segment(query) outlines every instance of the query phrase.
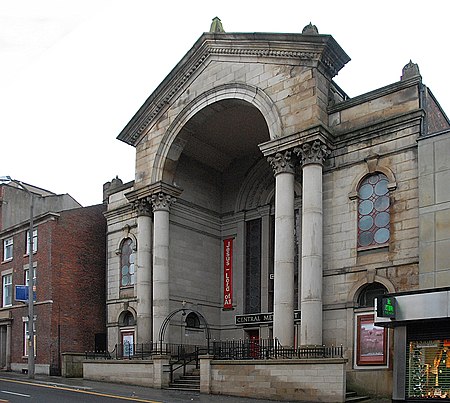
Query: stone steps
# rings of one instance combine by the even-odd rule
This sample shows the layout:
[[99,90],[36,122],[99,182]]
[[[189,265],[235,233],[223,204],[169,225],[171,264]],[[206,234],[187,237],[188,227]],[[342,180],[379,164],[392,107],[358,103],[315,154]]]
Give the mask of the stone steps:
[[170,383],[168,389],[173,390],[193,391],[200,392],[200,377],[199,370],[191,370],[188,374],[184,375]]
[[346,394],[346,398],[345,402],[348,403],[355,403],[369,400],[371,398],[368,396],[361,396],[357,395],[357,393],[353,391],[347,391]]

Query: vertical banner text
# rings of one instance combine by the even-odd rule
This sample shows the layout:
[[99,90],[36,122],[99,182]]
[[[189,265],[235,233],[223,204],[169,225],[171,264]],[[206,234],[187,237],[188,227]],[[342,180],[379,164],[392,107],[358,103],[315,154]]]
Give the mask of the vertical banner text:
[[223,309],[232,309],[232,278],[233,270],[232,272],[233,249],[233,238],[224,240],[224,300]]

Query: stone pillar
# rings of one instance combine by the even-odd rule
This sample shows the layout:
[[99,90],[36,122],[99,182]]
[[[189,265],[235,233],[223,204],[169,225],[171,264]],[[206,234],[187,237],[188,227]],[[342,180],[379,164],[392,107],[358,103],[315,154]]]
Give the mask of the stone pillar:
[[200,393],[205,394],[211,394],[211,362],[213,358],[213,355],[199,355],[200,365]]
[[147,198],[143,198],[136,201],[134,205],[138,215],[137,222],[138,227],[137,242],[137,265],[136,291],[138,303],[137,304],[137,343],[150,343],[152,340],[152,256],[151,233],[152,229],[151,206]]
[[158,337],[162,323],[169,313],[169,219],[169,212],[170,206],[176,199],[172,196],[163,192],[159,192],[151,196],[154,214],[153,258],[153,342],[159,342]]
[[301,159],[303,174],[302,217],[302,265],[301,288],[301,332],[300,341],[302,345],[322,345],[322,287],[323,271],[322,267],[323,251],[323,222],[322,199],[322,179],[323,161],[329,153],[329,149],[319,139],[298,147],[294,151]]
[[153,365],[153,388],[159,389],[168,388],[170,381],[170,373],[168,370],[170,362],[170,356],[162,355],[156,355],[152,357]]
[[294,346],[294,176],[295,170],[292,151],[286,151],[282,153],[277,153],[272,157],[267,158],[274,171],[275,177],[275,238],[274,261],[274,304],[273,337],[278,339],[282,346]]

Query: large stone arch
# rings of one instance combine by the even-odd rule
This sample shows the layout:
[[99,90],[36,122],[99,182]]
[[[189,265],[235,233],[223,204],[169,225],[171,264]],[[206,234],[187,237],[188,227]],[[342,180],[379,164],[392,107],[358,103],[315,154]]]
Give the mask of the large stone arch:
[[182,152],[187,140],[179,136],[180,131],[189,120],[197,113],[204,108],[219,101],[229,99],[237,99],[248,102],[259,110],[264,118],[268,128],[270,140],[281,136],[283,132],[281,118],[278,109],[272,100],[264,91],[257,87],[241,83],[232,83],[215,87],[210,90],[203,93],[190,102],[177,116],[167,130],[157,150],[153,167],[151,181],[154,183],[160,181],[167,181],[172,178],[164,177],[164,171],[167,160],[177,161]]

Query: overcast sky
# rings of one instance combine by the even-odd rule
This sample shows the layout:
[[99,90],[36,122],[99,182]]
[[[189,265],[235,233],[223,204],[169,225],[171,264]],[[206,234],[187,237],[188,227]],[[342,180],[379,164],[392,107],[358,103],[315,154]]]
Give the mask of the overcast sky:
[[311,21],[322,34],[331,34],[352,59],[334,80],[352,97],[400,80],[402,67],[411,60],[418,64],[425,84],[430,88],[446,112],[450,116],[450,100],[448,34],[449,2],[440,0],[314,1],[292,0],[263,1],[243,0],[211,1],[90,0],[0,0],[0,173],[57,193],[68,193],[85,206],[100,203],[102,199],[102,185],[117,175],[125,182],[134,179],[134,148],[115,139],[146,99],[196,41],[203,32],[208,31],[213,17],[218,16],[227,32],[275,32],[298,33]]

